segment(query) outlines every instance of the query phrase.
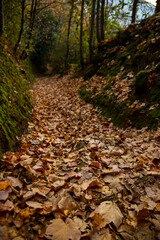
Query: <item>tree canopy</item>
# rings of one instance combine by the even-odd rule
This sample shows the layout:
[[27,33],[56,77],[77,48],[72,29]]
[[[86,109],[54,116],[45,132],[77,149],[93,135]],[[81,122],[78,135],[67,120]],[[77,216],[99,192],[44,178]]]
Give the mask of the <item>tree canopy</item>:
[[93,0],[39,0],[13,0],[15,1],[8,0],[6,1],[0,1],[0,35],[4,35],[7,39],[14,53],[23,60],[29,57],[33,62],[37,69],[45,70],[46,64],[53,64],[57,70],[57,66],[81,63],[82,66],[85,58],[90,54],[90,59],[92,59],[92,55],[94,48],[106,40],[112,37],[121,29],[125,28],[128,24],[137,22],[141,19],[154,13],[159,11],[159,2],[158,0],[156,8],[147,2],[134,0],[134,2],[122,0]]

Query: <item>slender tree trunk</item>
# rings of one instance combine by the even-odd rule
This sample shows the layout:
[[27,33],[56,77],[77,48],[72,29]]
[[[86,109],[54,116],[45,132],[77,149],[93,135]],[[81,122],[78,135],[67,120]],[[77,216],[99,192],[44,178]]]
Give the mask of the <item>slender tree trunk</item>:
[[81,65],[83,68],[84,64],[83,51],[83,25],[84,11],[84,0],[82,0],[81,7],[81,17],[80,32],[80,59]]
[[19,34],[18,39],[16,43],[14,48],[13,53],[17,53],[16,52],[19,46],[22,36],[24,28],[24,20],[25,6],[25,1],[27,0],[22,0],[21,3],[22,12],[21,15],[22,13],[21,18],[21,26]]
[[132,14],[132,18],[131,23],[135,23],[136,15],[137,10],[138,0],[134,0],[133,5]]
[[70,35],[71,23],[73,15],[74,4],[74,0],[72,0],[70,12],[68,25],[67,40],[67,49],[66,53],[65,66],[69,65],[68,64],[69,57],[70,45],[69,46]]
[[96,0],[93,0],[92,3],[92,10],[91,19],[90,32],[89,47],[90,61],[92,59],[93,51],[93,40],[94,32],[95,18],[95,8]]
[[28,36],[28,40],[26,48],[24,49],[21,55],[21,59],[25,59],[27,56],[27,50],[29,49],[32,37],[33,30],[35,21],[36,14],[37,8],[38,0],[32,0],[31,8],[30,17],[29,31]]
[[2,35],[3,31],[3,0],[0,0],[0,37]]
[[104,41],[105,36],[104,35],[104,14],[105,4],[105,0],[102,0],[101,7],[101,41]]
[[155,13],[156,13],[160,12],[160,0],[157,0],[156,5]]
[[96,20],[97,24],[96,23],[97,27],[97,41],[99,44],[101,40],[100,37],[100,13],[99,15],[100,11],[100,0],[97,0],[97,20],[96,18],[97,22]]

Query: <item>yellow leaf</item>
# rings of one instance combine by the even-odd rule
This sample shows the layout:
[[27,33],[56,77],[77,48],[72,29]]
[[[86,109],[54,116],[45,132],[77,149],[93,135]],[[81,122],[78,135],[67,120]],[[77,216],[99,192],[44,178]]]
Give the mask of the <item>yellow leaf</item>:
[[148,159],[143,156],[139,156],[138,159],[142,162],[147,163],[148,161]]
[[157,211],[159,211],[160,213],[160,203],[157,203],[156,207]]
[[6,188],[12,184],[12,181],[0,181],[0,192],[2,190],[6,190]]
[[20,215],[25,218],[28,218],[29,216],[34,214],[33,210],[32,213],[29,208],[28,206],[27,208],[23,209],[20,211]]

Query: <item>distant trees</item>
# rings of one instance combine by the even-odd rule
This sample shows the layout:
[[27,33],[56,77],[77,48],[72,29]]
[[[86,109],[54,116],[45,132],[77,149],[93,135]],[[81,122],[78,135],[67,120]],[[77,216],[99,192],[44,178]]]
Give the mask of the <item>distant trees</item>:
[[13,53],[16,53],[18,47],[20,43],[24,29],[24,23],[25,19],[24,21],[25,13],[25,6],[26,0],[21,0],[21,24],[19,33],[17,41],[14,47]]
[[157,0],[156,5],[155,13],[156,13],[160,12],[160,0]]
[[[41,63],[45,62],[44,59],[50,59],[56,66],[64,65],[68,66],[71,63],[80,63],[82,67],[86,58],[88,55],[92,61],[94,47],[99,46],[106,39],[113,37],[122,26],[129,23],[131,18],[133,24],[136,20],[136,13],[139,0],[132,0],[128,1],[122,0],[0,0],[0,36],[4,32],[8,39],[10,46],[15,54],[23,60],[31,56],[38,62],[38,54],[40,57]],[[160,12],[160,0],[157,0],[156,12]]]
[[97,41],[99,44],[101,40],[100,35],[100,0],[97,0],[97,15],[96,20],[97,34]]
[[84,0],[82,0],[81,3],[81,13],[80,28],[80,61],[82,68],[84,64],[83,51],[83,26],[84,12]]
[[70,44],[69,43],[70,37],[71,23],[73,15],[74,5],[74,0],[71,0],[70,3],[71,7],[70,8],[69,18],[68,25],[67,40],[67,48],[65,62],[65,66],[69,65],[68,64],[69,52]]
[[21,55],[21,59],[25,59],[27,56],[27,50],[29,49],[31,42],[33,30],[36,16],[37,7],[39,0],[32,0],[31,5],[30,16],[29,20],[28,35],[27,40],[27,44]]
[[131,23],[135,23],[135,21],[137,9],[138,0],[134,0],[133,3],[132,14],[132,18]]
[[102,0],[101,5],[101,41],[104,41],[105,37],[104,28],[104,21],[105,7],[105,0]]
[[94,32],[95,18],[95,8],[96,0],[93,0],[92,3],[91,19],[90,27],[90,31],[89,46],[89,50],[90,60],[92,58],[93,50],[93,42]]

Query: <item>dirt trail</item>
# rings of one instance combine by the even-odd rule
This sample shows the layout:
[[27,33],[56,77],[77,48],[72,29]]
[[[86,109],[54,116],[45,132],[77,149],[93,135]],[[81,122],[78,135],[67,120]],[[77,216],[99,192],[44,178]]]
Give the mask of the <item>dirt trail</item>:
[[89,104],[85,104],[79,97],[78,90],[83,83],[82,79],[72,79],[69,75],[61,78],[57,76],[37,78],[31,91],[35,104],[33,115],[34,123],[29,123],[28,132],[23,138],[20,151],[16,153],[6,152],[1,168],[0,195],[0,233],[1,239],[13,239],[17,240],[28,239],[57,239],[61,240],[96,239],[100,240],[105,239],[145,240],[160,239],[160,144],[160,129],[151,132],[146,129],[138,130],[131,128],[125,130],[117,128],[108,120],[103,118],[100,113]]

